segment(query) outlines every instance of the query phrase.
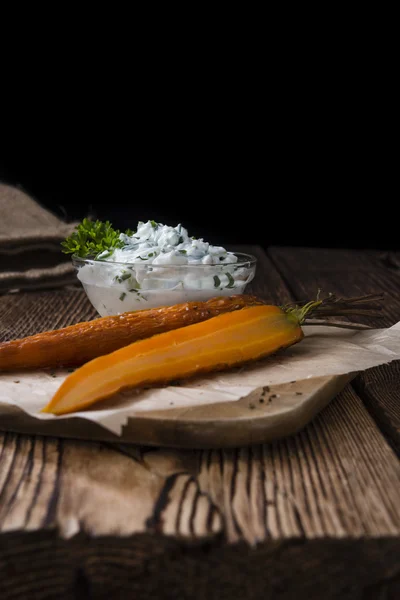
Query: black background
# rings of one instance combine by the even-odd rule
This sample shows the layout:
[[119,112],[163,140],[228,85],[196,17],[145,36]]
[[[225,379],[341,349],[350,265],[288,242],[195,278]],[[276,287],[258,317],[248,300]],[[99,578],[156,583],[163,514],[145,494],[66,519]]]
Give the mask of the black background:
[[19,186],[57,214],[68,220],[81,219],[88,215],[104,220],[108,219],[118,228],[135,228],[136,221],[151,219],[171,225],[181,223],[189,229],[189,233],[218,244],[255,243],[265,246],[276,245],[399,249],[398,219],[398,186],[391,188],[391,178],[385,179],[385,166],[375,152],[368,156],[366,150],[352,146],[351,151],[341,148],[341,159],[334,155],[340,148],[335,143],[335,151],[321,144],[315,149],[298,144],[292,149],[282,149],[275,154],[262,145],[244,150],[240,142],[232,149],[217,144],[218,148],[193,148],[194,142],[183,148],[156,147],[143,152],[120,149],[114,153],[105,142],[105,148],[90,146],[76,150],[62,138],[38,149],[32,139],[25,140],[24,148],[3,157],[0,166],[0,180]]
[[195,79],[187,84],[183,76],[176,88],[164,79],[157,80],[151,91],[135,85],[135,80],[129,77],[126,90],[106,94],[106,79],[98,86],[59,85],[38,102],[33,101],[39,84],[36,78],[28,102],[20,99],[2,110],[0,157],[0,180],[19,186],[64,219],[73,220],[89,215],[103,220],[108,219],[118,228],[135,228],[137,221],[151,219],[171,225],[182,223],[191,234],[217,244],[257,243],[265,247],[273,245],[356,248],[400,249],[396,141],[393,123],[393,97],[385,77],[377,71],[372,83],[369,63],[348,66],[347,71],[322,62],[306,73],[302,64],[294,65],[291,72],[253,71],[239,80],[220,81],[218,72],[201,84]]

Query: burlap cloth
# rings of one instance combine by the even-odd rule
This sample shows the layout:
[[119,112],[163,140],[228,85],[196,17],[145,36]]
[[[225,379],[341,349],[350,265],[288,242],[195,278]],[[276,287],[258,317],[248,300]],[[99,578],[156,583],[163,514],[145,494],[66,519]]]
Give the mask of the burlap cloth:
[[77,223],[66,223],[41,206],[25,193],[17,188],[0,183],[0,293],[15,290],[25,290],[49,288],[55,288],[76,283],[76,276],[69,256],[62,253],[60,244],[74,229]]

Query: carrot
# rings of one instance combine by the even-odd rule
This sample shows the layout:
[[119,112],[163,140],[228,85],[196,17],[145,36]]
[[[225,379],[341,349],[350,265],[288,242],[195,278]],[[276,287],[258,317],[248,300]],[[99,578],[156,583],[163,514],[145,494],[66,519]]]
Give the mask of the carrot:
[[253,296],[245,295],[236,295],[229,297],[216,297],[204,302],[189,302],[166,307],[130,312],[117,316],[110,316],[76,324],[65,328],[41,333],[22,339],[0,343],[0,371],[6,371],[30,368],[43,368],[80,365],[99,356],[110,353],[133,342],[150,336],[209,319],[219,314],[237,310],[252,305],[262,304],[261,300]]
[[345,315],[376,315],[382,306],[374,307],[374,302],[381,299],[382,295],[371,295],[347,299],[337,298],[331,294],[324,300],[317,299],[300,305],[288,305],[284,307],[265,305],[252,306],[219,315],[197,323],[162,333],[133,343],[107,355],[92,360],[67,377],[49,403],[42,411],[59,415],[82,410],[126,388],[134,388],[165,383],[203,373],[222,370],[267,356],[302,340],[304,336],[302,326],[310,316],[316,313],[324,316]]
[[287,347],[303,339],[303,332],[298,318],[276,306],[260,305],[214,317],[206,321],[160,334],[144,340],[138,341],[110,354],[88,362],[65,380],[43,412],[59,415],[79,411],[124,389],[157,384],[188,377],[197,374],[225,369],[275,353],[278,349]]

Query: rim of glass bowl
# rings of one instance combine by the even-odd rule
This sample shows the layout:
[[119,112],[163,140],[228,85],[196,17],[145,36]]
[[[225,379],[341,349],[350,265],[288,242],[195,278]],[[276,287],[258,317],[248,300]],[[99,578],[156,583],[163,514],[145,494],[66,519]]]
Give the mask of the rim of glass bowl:
[[238,262],[234,263],[200,264],[193,264],[189,263],[185,264],[176,264],[172,263],[168,264],[154,264],[146,261],[128,262],[116,262],[103,260],[89,259],[83,258],[76,255],[72,255],[72,261],[75,266],[86,264],[102,265],[122,267],[126,268],[130,266],[153,267],[169,269],[172,267],[175,268],[181,268],[185,269],[190,268],[214,268],[230,266],[239,267],[245,267],[249,268],[256,266],[257,258],[250,254],[232,251],[231,253],[238,257]]

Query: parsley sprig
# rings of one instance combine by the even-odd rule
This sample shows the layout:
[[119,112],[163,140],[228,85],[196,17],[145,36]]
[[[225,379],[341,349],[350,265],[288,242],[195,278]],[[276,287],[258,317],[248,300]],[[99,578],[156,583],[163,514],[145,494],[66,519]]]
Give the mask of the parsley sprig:
[[76,228],[76,229],[61,245],[65,254],[74,254],[82,258],[89,257],[95,257],[104,252],[109,251],[108,257],[115,248],[123,247],[123,242],[119,239],[120,231],[113,228],[109,221],[102,222],[98,220],[94,221],[85,218]]

